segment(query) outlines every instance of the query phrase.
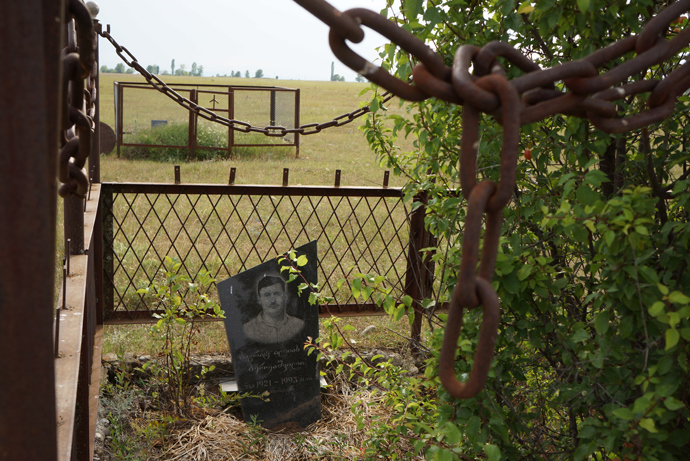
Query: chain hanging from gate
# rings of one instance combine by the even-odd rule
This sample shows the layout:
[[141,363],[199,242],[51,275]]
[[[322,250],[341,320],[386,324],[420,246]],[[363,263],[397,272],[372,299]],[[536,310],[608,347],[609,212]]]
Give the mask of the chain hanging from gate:
[[[140,73],[150,85],[187,110],[209,121],[218,123],[238,132],[248,133],[253,132],[272,137],[284,137],[290,134],[307,135],[316,134],[327,128],[338,127],[345,125],[371,111],[369,106],[364,106],[350,112],[342,114],[327,122],[305,124],[295,128],[289,128],[271,125],[262,127],[254,126],[246,122],[221,116],[211,110],[201,106],[179,94],[156,75],[149,72],[138,62],[136,58],[127,48],[120,45],[111,35],[108,27],[101,35],[113,45],[117,54],[126,65]],[[391,92],[387,92],[382,95],[384,104],[394,97]]]
[[[669,6],[648,22],[640,34],[623,39],[593,53],[583,59],[544,69],[507,43],[495,41],[482,47],[463,45],[456,50],[452,68],[447,66],[440,56],[419,39],[379,14],[369,10],[357,8],[341,12],[323,0],[294,0],[330,27],[329,42],[335,55],[350,68],[397,96],[410,101],[421,101],[432,97],[463,106],[460,172],[462,193],[468,201],[461,264],[456,285],[452,293],[440,359],[439,373],[442,384],[455,398],[470,398],[478,394],[485,385],[495,348],[500,314],[499,299],[491,284],[498,250],[503,209],[511,199],[515,187],[520,126],[558,114],[570,115],[589,119],[597,128],[608,133],[619,133],[643,127],[666,118],[674,109],[677,98],[690,88],[690,62],[685,62],[663,79],[645,79],[626,84],[628,79],[664,62],[684,49],[690,41],[690,28],[682,31],[669,41],[663,36],[671,21],[690,9],[690,0],[681,0]],[[386,37],[418,61],[412,72],[414,85],[400,80],[353,52],[345,41],[361,42],[364,36],[363,25]],[[476,169],[480,112],[492,114],[503,127],[499,183],[487,180],[477,184]],[[454,373],[455,354],[462,325],[463,309],[472,309],[482,304],[483,318],[473,367],[466,383],[459,382]],[[646,102],[648,110],[626,117],[619,117],[613,101],[650,92]],[[521,70],[524,75],[509,81],[498,57]],[[476,276],[482,221],[486,213],[486,222],[481,260]],[[614,61],[633,51],[637,55],[617,66]],[[564,82],[565,91],[556,90],[555,81]],[[598,69],[606,65],[609,70],[600,74]]]
[[91,135],[94,130],[95,102],[97,91],[94,77],[97,72],[94,43],[95,34],[90,12],[81,0],[70,0],[67,4],[67,44],[62,62],[63,72],[62,100],[66,102],[62,116],[62,128],[65,134],[61,142],[58,171],[59,180],[62,184],[58,192],[62,198],[72,195],[85,199],[89,183],[84,167],[91,150]]

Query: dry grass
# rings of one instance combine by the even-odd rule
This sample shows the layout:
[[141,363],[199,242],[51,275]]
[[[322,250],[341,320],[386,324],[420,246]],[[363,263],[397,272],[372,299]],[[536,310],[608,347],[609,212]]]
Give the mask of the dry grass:
[[[404,350],[408,345],[407,338],[410,332],[410,327],[405,318],[395,323],[389,316],[369,316],[367,317],[350,317],[343,319],[341,323],[353,326],[355,330],[347,331],[345,337],[351,345],[358,348],[367,349],[379,348],[398,351]],[[157,356],[159,346],[151,339],[150,330],[152,325],[146,324],[136,325],[104,325],[103,346],[103,353],[115,353],[118,357],[123,358],[128,354]],[[229,348],[225,329],[222,322],[206,322],[198,324],[201,332],[197,337],[198,341],[193,346],[193,355],[216,354],[229,354]],[[369,326],[376,327],[365,335],[361,334]],[[325,334],[322,327],[319,335]]]
[[[165,439],[156,441],[162,448],[149,450],[148,459],[173,461],[184,460],[196,461],[263,460],[275,461],[324,459],[331,460],[351,460],[364,458],[363,448],[367,436],[365,431],[359,430],[351,409],[354,405],[365,408],[363,420],[366,424],[386,424],[390,417],[390,410],[379,403],[382,395],[368,391],[356,393],[356,389],[343,379],[339,377],[329,389],[322,393],[322,416],[319,421],[297,432],[288,433],[267,431],[259,427],[250,425],[228,412],[213,415],[207,414],[198,419],[170,425]],[[404,442],[395,448],[402,459],[423,459],[413,456],[413,447]]]

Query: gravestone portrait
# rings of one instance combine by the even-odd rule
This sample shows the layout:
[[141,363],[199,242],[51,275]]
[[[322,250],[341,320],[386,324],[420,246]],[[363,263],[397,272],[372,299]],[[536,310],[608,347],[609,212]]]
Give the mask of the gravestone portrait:
[[267,401],[257,397],[242,398],[242,410],[246,421],[255,420],[267,428],[272,429],[297,425],[304,427],[320,419],[321,413],[319,372],[315,353],[308,355],[304,347],[305,342],[318,336],[318,306],[309,304],[309,288],[298,294],[298,286],[302,283],[317,284],[317,249],[315,241],[295,249],[295,257],[307,257],[307,264],[300,267],[298,277],[289,283],[289,272],[280,268],[290,266],[290,260],[271,260],[223,281],[217,284],[221,306],[225,313],[225,325],[239,392],[258,396],[267,391]]

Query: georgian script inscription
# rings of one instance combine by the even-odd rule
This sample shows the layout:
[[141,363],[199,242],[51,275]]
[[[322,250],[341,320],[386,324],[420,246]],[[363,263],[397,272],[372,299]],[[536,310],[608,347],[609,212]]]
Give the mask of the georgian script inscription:
[[[309,305],[307,291],[298,296],[297,289],[298,282],[286,283],[287,274],[281,271],[277,260],[272,260],[218,284],[219,297],[226,317],[225,325],[240,393],[250,393],[254,396],[241,400],[245,420],[255,419],[267,428],[275,428],[287,424],[296,423],[303,427],[320,419],[320,386],[316,354],[308,355],[304,345],[307,340],[318,336],[318,307]],[[316,283],[316,242],[296,249],[298,255],[305,254],[309,264],[300,268],[303,276],[311,283]]]

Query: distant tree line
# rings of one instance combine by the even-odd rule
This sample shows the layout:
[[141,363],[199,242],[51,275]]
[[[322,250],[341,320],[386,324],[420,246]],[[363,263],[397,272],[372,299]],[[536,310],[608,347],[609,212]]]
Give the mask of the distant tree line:
[[[204,69],[203,65],[199,65],[195,62],[193,62],[190,70],[188,72],[186,65],[182,64],[179,68],[176,68],[175,63],[175,59],[173,59],[171,63],[171,68],[169,73],[167,70],[160,71],[160,67],[157,65],[150,65],[146,67],[147,71],[153,74],[160,75],[196,76],[203,76]],[[101,66],[100,71],[102,73],[121,73],[132,74],[134,71],[130,68],[125,69],[124,63],[119,63],[113,68],[109,68],[105,65]]]
[[[231,71],[230,75],[226,74],[216,74],[216,77],[229,77],[242,78],[243,75],[242,75],[241,71]],[[258,69],[255,73],[253,77],[254,78],[264,78],[263,70],[262,69]],[[244,74],[245,79],[246,78],[252,78],[250,73],[247,69]],[[278,78],[276,75],[276,79]]]
[[123,63],[119,63],[114,67],[116,68],[109,68],[105,65],[101,66],[100,71],[102,73],[122,73],[131,74],[134,72],[132,68],[129,68],[125,69],[125,67]]

